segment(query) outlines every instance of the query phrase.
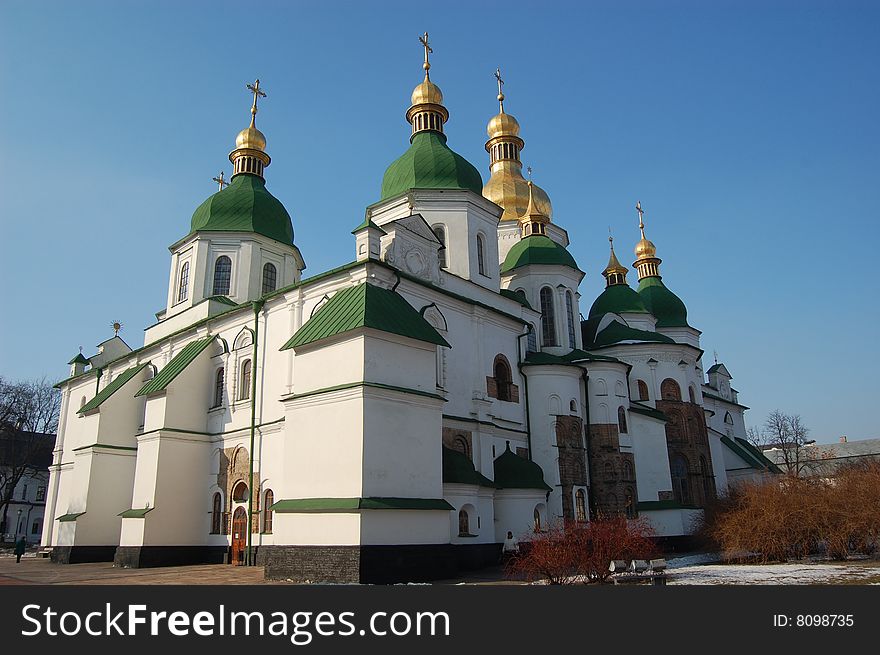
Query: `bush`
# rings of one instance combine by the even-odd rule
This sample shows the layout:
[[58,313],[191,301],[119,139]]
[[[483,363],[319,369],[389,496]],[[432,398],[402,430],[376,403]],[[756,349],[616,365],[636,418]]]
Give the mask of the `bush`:
[[609,566],[613,559],[649,559],[655,555],[656,547],[652,539],[654,533],[646,519],[628,520],[623,517],[613,516],[596,518],[588,523],[555,524],[544,532],[535,534],[532,538],[522,544],[520,554],[510,560],[508,564],[508,572],[511,576],[524,577],[529,580],[545,580],[550,584],[563,584],[601,582],[610,577]]

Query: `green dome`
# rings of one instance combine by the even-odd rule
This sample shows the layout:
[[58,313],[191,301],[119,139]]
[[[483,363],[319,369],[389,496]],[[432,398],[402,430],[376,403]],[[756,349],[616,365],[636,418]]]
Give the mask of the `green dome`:
[[442,461],[442,479],[444,483],[455,483],[489,487],[495,486],[490,480],[481,474],[477,472],[469,457],[463,453],[443,446]]
[[442,134],[432,131],[418,132],[412,139],[411,145],[405,153],[388,167],[383,178],[381,193],[381,200],[399,195],[413,188],[438,189],[468,189],[482,195],[483,182],[478,170],[465,159],[450,149],[446,144],[446,137]]
[[657,327],[689,327],[687,321],[687,310],[682,300],[667,288],[658,276],[651,276],[641,280],[639,284],[638,293],[648,311],[657,318]]
[[518,455],[511,451],[509,441],[505,451],[494,462],[494,479],[496,487],[501,488],[536,489],[552,492],[552,488],[547,485],[543,478],[543,472],[539,465]]
[[626,312],[639,313],[647,313],[648,311],[642,299],[637,292],[627,284],[614,284],[606,288],[594,302],[589,312],[589,317],[600,316],[610,312],[617,314]]
[[528,265],[560,265],[579,270],[573,257],[562,245],[543,235],[531,235],[520,240],[508,253],[501,268],[501,272],[505,273],[520,267]]
[[254,232],[286,244],[293,245],[293,230],[291,217],[281,202],[269,193],[262,178],[251,174],[239,174],[234,176],[228,187],[212,195],[195,210],[191,222],[191,232],[206,231]]

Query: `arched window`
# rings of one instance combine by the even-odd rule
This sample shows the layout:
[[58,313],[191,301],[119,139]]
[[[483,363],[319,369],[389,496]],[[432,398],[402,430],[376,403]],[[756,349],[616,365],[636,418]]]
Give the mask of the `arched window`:
[[689,398],[690,402],[695,404],[697,403],[695,390],[692,384],[689,387]]
[[555,316],[553,304],[553,290],[549,287],[543,287],[540,291],[540,306],[542,314],[541,320],[542,322],[542,346],[556,346],[556,333]]
[[269,293],[275,291],[277,283],[277,270],[274,264],[270,263],[266,263],[263,268],[262,283],[262,294]]
[[636,518],[636,511],[634,495],[632,488],[627,487],[624,493],[625,511],[627,518]]
[[583,489],[578,489],[575,495],[575,499],[576,521],[586,521],[586,510],[585,493]]
[[446,232],[444,226],[440,225],[435,225],[432,229],[434,234],[442,247],[438,250],[439,266],[444,269],[447,265],[446,252]]
[[220,534],[222,530],[222,499],[221,494],[218,492],[213,495],[212,511],[211,534]]
[[650,399],[649,396],[648,386],[646,382],[640,379],[637,382],[638,396],[640,401],[646,401]]
[[221,368],[216,372],[214,395],[214,402],[213,407],[220,407],[223,403],[225,368]]
[[181,302],[187,299],[188,293],[189,269],[189,262],[185,262],[182,266],[180,271],[177,302]]
[[537,352],[538,348],[537,343],[537,330],[534,324],[529,324],[530,329],[528,333],[527,340],[527,352]]
[[462,435],[457,435],[453,441],[454,449],[466,455],[470,458],[470,449],[467,439]]
[[267,490],[264,495],[263,526],[263,533],[272,533],[273,513],[271,507],[274,503],[274,494],[272,490]]
[[576,342],[575,321],[573,297],[571,291],[567,290],[565,295],[566,301],[566,307],[568,331],[569,347],[573,349],[576,348]]
[[618,417],[618,423],[619,433],[624,434],[628,433],[627,419],[625,409],[623,406],[619,406],[617,415]]
[[469,518],[468,513],[463,507],[459,512],[459,536],[469,536]]
[[509,402],[512,400],[512,381],[511,370],[506,358],[502,355],[498,355],[495,359],[493,370],[496,389],[496,396],[498,400]]
[[216,260],[214,269],[213,286],[213,295],[226,295],[230,293],[231,274],[232,264],[231,259],[227,256],[223,255]]
[[241,372],[239,384],[239,390],[238,399],[241,400],[250,399],[251,387],[252,368],[250,359],[245,359],[241,365]]
[[478,263],[478,271],[480,275],[486,276],[485,249],[484,238],[482,234],[478,234],[476,237],[477,257]]
[[702,480],[704,495],[704,500],[707,502],[711,500],[714,496],[714,483],[713,476],[710,471],[709,467],[705,458],[701,455],[700,460],[700,469]]
[[605,480],[614,480],[616,476],[615,475],[614,468],[612,462],[606,461],[603,467]]
[[726,412],[724,419],[724,423],[728,425],[733,425],[733,420],[731,415],[730,412]]
[[691,494],[688,477],[688,463],[686,458],[682,454],[677,454],[673,456],[671,464],[671,474],[675,499],[682,505],[691,505]]
[[540,508],[536,506],[533,513],[533,528],[535,532],[542,532],[542,523],[541,514],[539,509]]
[[570,413],[577,413],[577,402],[575,399],[571,399],[570,402]]
[[249,492],[247,484],[243,480],[239,480],[233,487],[232,496],[233,501],[237,503],[242,503],[247,501],[248,499]]
[[682,398],[680,388],[677,382],[670,378],[666,378],[661,384],[661,396],[662,400],[681,401]]
[[623,465],[623,476],[625,480],[634,480],[635,478],[633,474],[633,469],[632,465],[628,460],[624,460]]

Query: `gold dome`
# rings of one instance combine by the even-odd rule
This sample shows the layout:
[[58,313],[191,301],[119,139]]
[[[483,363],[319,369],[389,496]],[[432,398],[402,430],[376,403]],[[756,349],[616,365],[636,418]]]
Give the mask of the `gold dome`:
[[637,244],[635,248],[635,254],[637,259],[652,258],[656,258],[656,247],[652,242],[646,239],[643,234],[642,239]]
[[413,106],[423,104],[431,104],[442,105],[443,100],[443,96],[439,87],[435,84],[426,76],[425,80],[414,88],[411,98],[411,103]]
[[620,274],[625,276],[628,271],[628,269],[621,264],[616,256],[613,246],[613,238],[609,237],[609,240],[611,244],[609,262],[602,274],[606,277],[613,274]]
[[240,132],[236,138],[236,149],[242,149],[244,148],[264,151],[266,146],[266,139],[262,132],[257,129],[252,123],[251,125]]
[[502,112],[493,117],[489,122],[487,128],[487,133],[490,140],[500,136],[519,136],[520,130],[520,126],[517,120],[511,115]]
[[[527,212],[529,205],[529,182],[522,176],[520,163],[508,161],[501,161],[493,165],[491,177],[483,188],[483,196],[489,200],[502,207],[504,211],[500,220],[517,220]],[[548,218],[552,218],[552,205],[547,193],[537,185],[533,183],[533,199],[537,211]]]

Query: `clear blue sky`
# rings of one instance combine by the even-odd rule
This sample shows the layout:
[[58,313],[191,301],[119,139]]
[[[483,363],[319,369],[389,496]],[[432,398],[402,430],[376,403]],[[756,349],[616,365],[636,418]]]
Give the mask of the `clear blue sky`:
[[192,210],[216,188],[210,177],[231,168],[226,156],[250,115],[245,83],[259,76],[269,94],[257,118],[274,161],[265,174],[269,188],[289,209],[310,276],[355,258],[351,229],[362,220],[365,206],[377,200],[384,168],[409,144],[404,112],[422,70],[418,34],[428,29],[434,49],[432,77],[442,88],[450,114],[448,143],[487,174],[485,123],[497,110],[493,72],[500,65],[506,78],[507,110],[519,119],[526,145],[522,156],[553,200],[555,221],[569,231],[573,253],[588,275],[581,287],[583,313],[602,288],[609,224],[627,263],[637,236],[634,202],[642,200],[649,237],[657,244],[665,282],[686,301],[691,323],[702,330],[707,364],[715,349],[729,367],[754,425],[775,408],[801,414],[817,439],[878,437],[876,399],[878,308],[875,276],[880,87],[880,10],[876,3],[796,2],[389,3],[269,2],[46,2],[1,0],[0,5],[0,181],[2,311],[0,322],[0,374],[10,378],[63,377],[80,344],[89,355],[119,318],[126,341],[134,348],[166,299],[170,244],[187,233]]

